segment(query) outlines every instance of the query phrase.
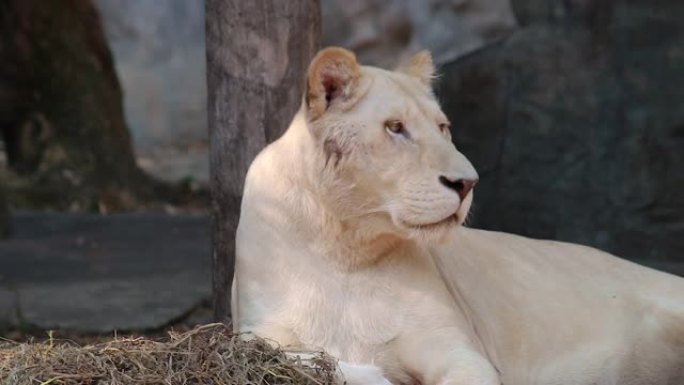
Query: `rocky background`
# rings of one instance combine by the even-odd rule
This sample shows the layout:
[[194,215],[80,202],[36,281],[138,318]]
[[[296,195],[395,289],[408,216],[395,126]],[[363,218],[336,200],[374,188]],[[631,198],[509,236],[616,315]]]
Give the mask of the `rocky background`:
[[473,226],[592,245],[631,259],[662,266],[684,260],[684,110],[684,23],[684,3],[677,1],[579,1],[555,2],[526,0],[513,2],[521,28],[502,41],[442,67],[441,94],[445,109],[453,121],[456,143],[474,163],[483,178],[476,192]]
[[9,231],[9,224],[10,220],[8,208],[8,204],[5,191],[3,186],[4,185],[0,184],[0,239],[6,237]]
[[[203,2],[183,0],[65,0],[47,7],[38,0],[5,0],[0,7],[0,212],[0,239],[10,230],[9,238],[0,242],[0,337],[44,336],[47,329],[85,333],[105,333],[113,330],[150,332],[211,321],[211,244],[204,186],[208,180],[204,28]],[[684,50],[684,3],[676,0],[322,0],[323,45],[341,45],[355,51],[363,63],[389,67],[421,48],[431,49],[439,67],[438,96],[451,120],[455,144],[471,159],[481,174],[470,224],[476,227],[587,244],[684,276]]]
[[[677,0],[564,0],[430,0],[426,1],[354,0],[322,0],[324,45],[341,45],[354,50],[363,62],[389,67],[420,48],[431,49],[440,68],[439,96],[453,123],[455,143],[472,160],[481,175],[471,224],[477,227],[575,242],[595,246],[628,258],[661,267],[683,260],[684,244],[684,58],[684,4]],[[164,8],[133,0],[97,0],[124,90],[126,114],[142,167],[172,179],[187,176],[206,181],[204,86],[203,10],[200,2],[166,0]]]

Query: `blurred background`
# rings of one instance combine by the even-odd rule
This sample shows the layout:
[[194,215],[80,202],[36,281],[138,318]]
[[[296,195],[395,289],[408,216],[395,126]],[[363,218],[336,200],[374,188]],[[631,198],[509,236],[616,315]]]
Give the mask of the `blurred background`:
[[[5,239],[0,242],[0,336],[18,337],[53,328],[86,334],[106,333],[115,330],[147,332],[211,321],[211,250],[208,189],[209,184],[204,6],[202,1],[172,0],[143,1],[135,0],[2,0],[0,14],[0,233]],[[431,50],[439,68],[437,95],[452,122],[454,141],[480,172],[471,226],[594,246],[648,266],[684,276],[684,20],[684,3],[678,0],[321,0],[323,45],[341,45],[356,52],[361,63],[389,67],[423,47]]]

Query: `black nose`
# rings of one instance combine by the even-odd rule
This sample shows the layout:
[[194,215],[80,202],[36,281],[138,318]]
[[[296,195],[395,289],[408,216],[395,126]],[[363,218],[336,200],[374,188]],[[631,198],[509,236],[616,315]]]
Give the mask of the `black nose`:
[[477,179],[462,179],[452,180],[444,176],[440,176],[439,180],[442,184],[448,188],[457,192],[462,202],[467,195],[472,189],[478,181]]

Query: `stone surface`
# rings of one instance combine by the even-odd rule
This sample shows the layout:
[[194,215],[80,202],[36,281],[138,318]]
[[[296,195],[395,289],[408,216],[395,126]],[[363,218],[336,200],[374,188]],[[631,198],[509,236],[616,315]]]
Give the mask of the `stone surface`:
[[140,276],[137,271],[132,271],[132,276],[124,278],[89,280],[72,282],[34,283],[19,286],[18,292],[20,297],[21,321],[25,324],[44,329],[57,329],[87,332],[106,332],[114,330],[140,330],[160,328],[184,316],[210,296],[208,285],[210,280],[206,275],[195,272],[164,273],[148,276]]
[[102,332],[114,330],[138,330],[159,328],[183,316],[211,297],[209,219],[202,216],[173,216],[161,214],[125,214],[102,216],[80,214],[16,213],[12,239],[0,242],[0,326],[4,324],[16,327],[58,328],[82,332]]
[[0,280],[0,330],[7,328],[13,328],[21,325],[20,319],[18,297],[18,292],[10,287],[3,287],[3,282]]
[[[207,141],[206,116],[206,94],[204,2],[198,1],[174,0],[140,1],[136,0],[94,0],[102,18],[125,96],[124,101],[125,112],[136,148],[142,153],[159,146],[178,146],[183,148],[189,144]],[[453,59],[508,34],[517,26],[508,0],[370,0],[321,0],[324,45],[341,45],[355,50],[366,63],[394,66],[400,58],[421,48],[431,49],[439,62]]]
[[0,239],[5,238],[8,232],[10,223],[10,217],[9,208],[5,192],[2,183],[0,183]]
[[556,12],[527,14],[525,27],[506,40],[443,67],[440,95],[446,111],[452,120],[456,145],[473,161],[482,178],[476,190],[472,226],[592,245],[633,260],[654,264],[677,264],[684,260],[684,104],[684,27],[680,15],[684,14],[684,3],[674,0],[656,2],[616,1],[611,9],[587,7],[586,2],[569,1]]
[[394,68],[400,60],[420,49],[430,49],[436,62],[441,63],[457,58],[509,34],[515,29],[517,24],[513,14],[509,0],[370,0],[325,0],[321,2],[323,21],[323,45],[339,45],[354,51],[362,63]]
[[153,1],[123,0],[94,0],[101,14],[107,37],[114,55],[116,69],[125,94],[124,103],[125,112],[135,145],[140,150],[161,145],[183,146],[207,139],[206,118],[206,86],[204,28],[204,1],[173,0]]

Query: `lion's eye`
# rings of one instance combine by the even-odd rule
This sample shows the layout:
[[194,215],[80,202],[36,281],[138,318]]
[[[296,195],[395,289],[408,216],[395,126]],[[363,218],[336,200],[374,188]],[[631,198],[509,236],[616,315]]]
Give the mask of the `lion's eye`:
[[448,133],[450,130],[450,124],[448,123],[443,123],[439,124],[440,133],[444,134]]
[[407,136],[407,132],[402,122],[397,120],[390,120],[386,122],[385,123],[385,128],[388,133],[393,136],[401,135],[403,136]]

